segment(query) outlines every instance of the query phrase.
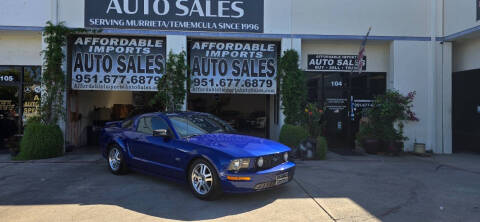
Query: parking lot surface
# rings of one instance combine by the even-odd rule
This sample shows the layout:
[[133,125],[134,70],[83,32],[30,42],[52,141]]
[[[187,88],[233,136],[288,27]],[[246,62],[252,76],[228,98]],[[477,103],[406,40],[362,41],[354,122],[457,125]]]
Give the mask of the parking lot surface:
[[478,166],[480,155],[463,155],[424,159],[410,156],[398,157],[389,157],[367,156],[347,158],[333,156],[326,161],[299,161],[294,181],[278,189],[258,193],[238,195],[225,195],[217,201],[206,202],[194,198],[186,186],[134,172],[124,176],[114,176],[108,170],[105,162],[94,153],[78,157],[71,155],[58,159],[17,163],[0,159],[0,221],[161,221],[170,220],[261,221],[480,221],[480,172]]

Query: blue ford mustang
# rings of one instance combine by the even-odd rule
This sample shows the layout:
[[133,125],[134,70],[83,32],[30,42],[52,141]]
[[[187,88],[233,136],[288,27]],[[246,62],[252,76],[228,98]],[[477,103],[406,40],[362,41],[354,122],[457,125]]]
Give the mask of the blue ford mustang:
[[103,155],[107,160],[111,172],[117,175],[126,173],[128,169],[144,172],[187,183],[196,197],[209,200],[214,199],[224,192],[231,193],[240,193],[260,191],[279,186],[293,180],[295,164],[289,161],[288,154],[290,148],[270,140],[240,135],[236,135],[234,130],[226,123],[213,115],[202,113],[185,112],[168,114],[160,113],[155,113],[140,115],[124,121],[109,123],[103,130],[100,141],[103,149]]

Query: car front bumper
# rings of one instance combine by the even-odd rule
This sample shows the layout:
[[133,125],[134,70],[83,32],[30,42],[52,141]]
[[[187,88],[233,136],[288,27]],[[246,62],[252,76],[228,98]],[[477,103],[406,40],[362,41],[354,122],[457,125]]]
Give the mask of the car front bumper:
[[[221,178],[223,191],[227,193],[244,193],[260,191],[269,189],[277,187],[285,184],[289,182],[293,179],[294,174],[296,165],[292,162],[286,162],[282,164],[267,170],[260,171],[253,173],[240,173],[236,174],[226,173],[220,176]],[[281,184],[277,184],[277,177],[286,173],[288,173],[288,181]],[[228,176],[237,177],[248,177],[252,179],[248,181],[234,181],[226,179]]]

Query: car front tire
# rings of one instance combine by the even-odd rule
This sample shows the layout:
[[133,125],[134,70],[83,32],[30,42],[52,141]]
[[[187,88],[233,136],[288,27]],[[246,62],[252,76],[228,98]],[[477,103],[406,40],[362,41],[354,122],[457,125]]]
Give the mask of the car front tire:
[[202,200],[214,200],[218,198],[222,193],[220,181],[217,173],[214,167],[207,161],[203,159],[195,160],[189,169],[188,174],[188,179],[190,188],[193,194],[198,198]]
[[127,169],[123,153],[121,148],[117,145],[112,145],[109,150],[107,158],[107,163],[111,172],[116,175],[121,175],[127,173]]

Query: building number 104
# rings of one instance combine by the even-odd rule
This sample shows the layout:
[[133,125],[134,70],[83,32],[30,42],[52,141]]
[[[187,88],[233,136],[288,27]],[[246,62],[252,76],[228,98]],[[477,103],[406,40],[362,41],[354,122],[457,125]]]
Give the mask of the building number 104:
[[334,87],[343,87],[343,82],[341,81],[331,81],[331,86]]

